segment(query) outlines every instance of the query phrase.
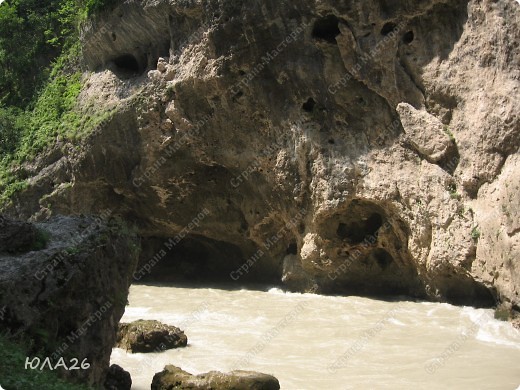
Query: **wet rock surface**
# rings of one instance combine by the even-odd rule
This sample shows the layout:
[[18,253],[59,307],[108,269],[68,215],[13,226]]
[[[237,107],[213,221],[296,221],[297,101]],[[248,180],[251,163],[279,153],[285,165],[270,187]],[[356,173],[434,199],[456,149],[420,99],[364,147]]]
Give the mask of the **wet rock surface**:
[[159,352],[165,350],[187,346],[187,338],[183,331],[176,327],[167,325],[155,320],[138,320],[131,323],[123,323],[119,324],[116,347],[125,349],[134,353]]
[[179,368],[172,365],[167,365],[162,372],[158,373],[154,376],[151,388],[153,390],[185,390],[189,389],[196,390],[279,390],[280,386],[278,380],[274,377],[270,375],[249,371],[233,371],[226,374],[214,371],[208,373],[197,375],[193,375]]
[[104,390],[130,390],[131,388],[132,382],[130,373],[126,371],[121,367],[115,364],[113,364],[109,367],[104,384]]

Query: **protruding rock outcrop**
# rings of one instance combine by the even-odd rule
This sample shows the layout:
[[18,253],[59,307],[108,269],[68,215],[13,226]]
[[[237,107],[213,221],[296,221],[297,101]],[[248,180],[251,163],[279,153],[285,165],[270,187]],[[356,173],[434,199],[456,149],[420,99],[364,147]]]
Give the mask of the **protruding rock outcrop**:
[[[0,331],[26,340],[32,339],[34,356],[48,357],[53,368],[62,358],[67,367],[75,363],[71,360],[76,358],[79,369],[70,370],[58,369],[60,374],[74,378],[83,383],[97,386],[103,383],[109,364],[111,351],[116,339],[117,324],[123,314],[132,274],[139,254],[137,237],[120,223],[109,218],[109,212],[97,217],[56,217],[36,226],[46,237],[46,248],[21,254],[0,254],[0,307],[2,311]],[[21,224],[25,230],[34,231],[34,226]]]
[[397,111],[406,136],[407,140],[418,153],[432,163],[436,163],[445,158],[450,150],[454,145],[449,137],[449,131],[447,126],[442,124],[440,120],[426,111],[417,110],[409,104],[405,103],[400,103],[397,107]]
[[280,390],[280,385],[277,379],[270,375],[249,371],[233,371],[226,374],[214,371],[208,373],[197,375],[193,375],[179,368],[172,365],[167,365],[162,372],[158,373],[154,376],[151,388],[153,390],[228,390]]

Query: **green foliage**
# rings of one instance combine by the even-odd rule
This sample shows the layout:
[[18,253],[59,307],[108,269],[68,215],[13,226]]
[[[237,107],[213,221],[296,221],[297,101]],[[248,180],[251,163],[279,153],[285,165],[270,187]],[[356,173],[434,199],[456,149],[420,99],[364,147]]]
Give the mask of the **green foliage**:
[[0,207],[11,200],[14,194],[28,186],[22,163],[31,160],[40,153],[55,145],[58,140],[67,141],[75,141],[87,134],[97,125],[112,113],[78,112],[76,101],[82,86],[80,67],[79,22],[85,17],[117,3],[119,0],[60,0],[52,1],[30,0],[8,0],[0,6]]
[[34,243],[32,250],[41,250],[46,248],[47,244],[50,239],[50,235],[47,231],[39,229],[37,233],[36,241]]
[[62,0],[45,2],[40,0],[10,0],[0,6],[0,105],[24,108],[30,104],[38,87],[42,85],[48,76],[47,71],[48,64],[72,43],[77,40],[77,25],[78,5],[76,0]]
[[448,186],[448,189],[450,193],[450,198],[453,199],[459,200],[462,198],[460,194],[457,191],[456,185],[454,184],[452,184]]
[[68,66],[72,66],[71,62],[78,58],[78,47],[74,46],[58,59],[51,72],[51,79],[38,96],[33,109],[27,116],[27,121],[25,131],[16,155],[18,161],[33,157],[55,141],[57,136],[74,134],[76,129],[80,126],[80,115],[74,109],[77,97],[81,89],[81,75],[77,70],[70,73],[64,70]]
[[50,78],[48,82],[41,90],[32,107],[25,111],[15,108],[0,108],[0,178],[0,204],[6,203],[16,192],[26,188],[27,184],[23,175],[17,168],[21,162],[31,159],[48,147],[54,144],[58,136],[73,138],[86,121],[74,109],[77,97],[81,88],[80,74],[74,64],[79,58],[79,45],[74,45],[58,58],[50,72]]
[[23,131],[22,116],[22,112],[18,109],[13,107],[5,108],[0,107],[0,155],[10,155],[14,153],[17,147]]
[[77,60],[79,52],[77,23],[79,10],[78,0],[60,0],[49,2],[38,0],[9,0],[0,5],[0,204],[7,202],[16,192],[24,189],[27,185],[24,175],[18,167],[17,163],[31,157],[49,145],[63,126],[73,126],[78,116],[71,111],[80,88]]
[[75,247],[70,247],[66,249],[65,250],[66,254],[71,256],[78,255],[80,252],[81,254],[81,249],[79,247],[73,246]]
[[85,0],[84,3],[83,7],[86,15],[90,16],[107,8],[107,7],[115,5],[118,1],[119,0]]
[[481,234],[477,226],[474,226],[471,232],[471,236],[474,241],[475,239],[475,241],[479,239]]
[[14,194],[27,188],[27,181],[22,179],[18,179],[18,177],[9,173],[9,171],[4,169],[4,167],[0,167],[0,206],[8,203]]
[[452,142],[454,142],[456,141],[454,136],[452,132],[448,126],[446,125],[444,125],[443,128],[444,131],[448,136]]
[[46,369],[42,371],[38,370],[25,369],[25,365],[26,357],[36,357],[28,352],[28,348],[20,343],[16,343],[8,339],[0,334],[0,385],[9,390],[25,390],[30,389],[53,390],[89,390],[87,386],[70,383],[58,377],[55,371],[51,371]]

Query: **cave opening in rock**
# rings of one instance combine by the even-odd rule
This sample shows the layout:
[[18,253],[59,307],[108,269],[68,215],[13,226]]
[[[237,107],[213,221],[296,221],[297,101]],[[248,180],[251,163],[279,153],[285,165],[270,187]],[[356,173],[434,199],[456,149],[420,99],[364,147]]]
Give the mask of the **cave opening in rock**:
[[[138,267],[134,275],[134,281],[139,282],[177,283],[188,284],[224,285],[238,283],[276,284],[279,280],[281,271],[266,265],[266,256],[259,252],[254,255],[244,254],[239,247],[231,243],[196,235],[188,235],[176,244],[173,238],[147,238],[143,240],[142,247],[143,248]],[[290,244],[288,250],[296,250]]]
[[373,255],[377,263],[383,271],[384,270],[394,261],[392,256],[385,250],[380,248],[379,248],[374,251]]
[[437,277],[434,281],[436,288],[444,292],[445,298],[448,301],[454,304],[461,305],[469,305],[477,307],[493,307],[496,303],[496,296],[497,294],[495,289],[487,287],[482,283],[472,279],[471,277],[452,274],[448,274]]
[[133,55],[129,54],[125,54],[114,58],[113,63],[115,64],[119,71],[136,74],[139,74],[141,70],[139,63]]
[[385,36],[387,35],[396,29],[397,25],[396,24],[392,22],[385,23],[381,30],[381,35]]
[[[419,277],[416,267],[411,263],[396,262],[393,256],[386,250],[382,248],[375,248],[354,267],[352,279],[347,281],[347,288],[353,288],[368,295],[382,296],[394,296],[401,295],[420,296],[424,294],[423,285]],[[357,274],[357,279],[353,276]]]
[[413,263],[401,260],[397,261],[387,249],[380,248],[368,248],[360,255],[351,257],[349,264],[348,271],[343,273],[338,276],[333,285],[329,286],[328,292],[336,294],[355,295],[374,297],[380,298],[385,297],[408,296],[419,298],[424,298],[426,295],[424,285],[419,275],[417,268]]
[[337,44],[336,37],[341,34],[339,27],[339,19],[334,15],[329,15],[325,17],[317,20],[314,25],[312,33],[312,37],[316,39],[322,40],[333,44]]
[[402,38],[403,43],[408,44],[412,43],[414,39],[414,35],[413,31],[410,31],[406,33]]
[[313,111],[316,105],[316,104],[315,100],[311,97],[309,97],[307,101],[302,105],[302,109],[307,112],[309,112],[309,113]]
[[378,213],[373,213],[367,218],[363,218],[359,220],[354,220],[347,223],[341,222],[339,224],[336,232],[337,236],[343,240],[347,240],[350,244],[359,244],[371,236],[376,237],[378,231],[381,227],[383,223],[383,217]]
[[296,255],[298,253],[297,250],[297,246],[296,242],[291,242],[293,243],[290,243],[286,251],[287,256],[288,255],[293,254],[291,255]]

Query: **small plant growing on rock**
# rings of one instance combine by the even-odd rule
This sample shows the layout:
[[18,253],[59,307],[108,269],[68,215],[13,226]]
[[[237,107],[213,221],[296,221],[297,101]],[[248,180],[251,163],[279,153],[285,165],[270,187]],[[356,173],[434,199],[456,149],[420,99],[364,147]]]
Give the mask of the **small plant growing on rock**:
[[75,247],[72,247],[66,248],[65,252],[69,255],[73,256],[79,254],[81,252],[80,248],[73,246]]
[[173,86],[170,85],[166,88],[165,93],[165,98],[169,101],[173,100],[173,99],[175,96],[175,91],[173,87]]
[[479,239],[481,234],[477,226],[474,226],[471,232],[471,238],[476,241]]
[[457,189],[455,184],[451,184],[448,188],[450,194],[450,198],[453,199],[459,200],[461,199],[461,195],[457,192]]
[[45,249],[50,238],[50,234],[47,231],[38,229],[35,241],[32,249],[35,250],[40,250]]
[[444,125],[443,128],[444,131],[448,136],[452,142],[455,142],[455,138],[449,127],[446,125]]
[[503,321],[508,321],[510,317],[510,312],[507,308],[501,307],[499,307],[495,309],[494,316],[495,319]]

